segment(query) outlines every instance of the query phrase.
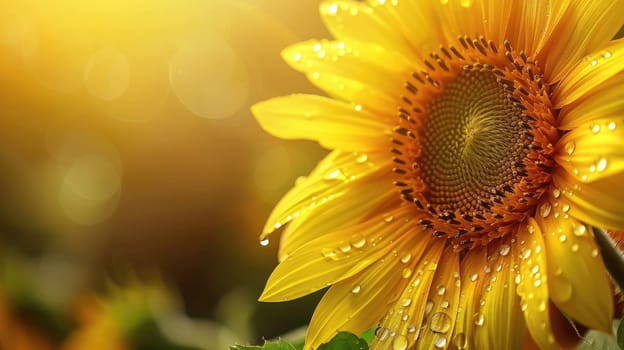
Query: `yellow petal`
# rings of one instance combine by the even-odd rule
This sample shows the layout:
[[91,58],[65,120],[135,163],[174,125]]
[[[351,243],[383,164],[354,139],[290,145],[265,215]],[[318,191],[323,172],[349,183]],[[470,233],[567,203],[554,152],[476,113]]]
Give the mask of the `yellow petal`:
[[468,251],[460,263],[461,285],[461,292],[457,317],[451,344],[458,349],[475,349],[475,341],[474,330],[476,326],[474,316],[478,311],[480,307],[480,302],[479,295],[485,281],[483,268],[486,264],[487,249],[483,248],[479,248]]
[[386,311],[389,303],[396,298],[398,290],[403,290],[408,281],[403,275],[403,269],[417,261],[423,253],[430,237],[426,235],[416,235],[411,239],[406,240],[395,252],[391,252],[382,259],[376,262],[356,276],[340,282],[330,288],[316,308],[309,327],[306,339],[306,349],[315,349],[321,344],[329,340],[339,331],[347,331],[358,334],[376,325]]
[[400,290],[394,290],[401,295],[397,298],[392,298],[390,302],[393,303],[382,321],[376,337],[371,345],[371,349],[379,350],[397,348],[409,347],[413,346],[422,331],[421,327],[426,310],[432,310],[433,304],[426,301],[444,246],[444,240],[433,238],[425,253],[420,260],[414,260],[413,269],[403,270],[403,277],[409,278],[407,286]]
[[515,282],[517,274],[516,268],[518,261],[518,249],[511,244],[510,239],[506,239],[490,249],[487,262],[478,277],[482,280],[480,293],[475,296],[479,303],[479,308],[474,310],[472,319],[476,326],[474,331],[475,335],[475,349],[523,349],[523,341],[525,329],[524,320],[520,311],[520,299],[516,293]]
[[252,107],[252,112],[264,130],[278,137],[286,139],[305,139],[318,141],[323,147],[353,151],[372,151],[387,148],[392,126],[383,122],[357,105],[354,105],[315,95],[296,94],[288,96],[275,98],[258,103]]
[[569,0],[551,0],[545,1],[524,0],[520,1],[513,1],[512,15],[509,20],[506,39],[509,39],[513,47],[518,51],[522,50],[529,55],[534,55],[538,54],[549,39],[568,7],[570,2]]
[[624,118],[618,116],[617,118],[597,119],[579,126],[566,134],[559,140],[556,146],[558,151],[555,157],[558,164],[562,167],[573,177],[580,182],[591,182],[613,176],[620,173],[624,170]]
[[347,46],[342,42],[322,40],[310,40],[287,48],[282,53],[283,58],[296,70],[306,73],[311,82],[331,95],[344,100],[351,101],[378,112],[389,114],[393,121],[396,117],[396,106],[401,95],[405,93],[404,81],[407,74],[398,74],[388,69],[375,60],[367,60],[355,49]]
[[[311,208],[287,226],[280,240],[279,256],[281,261],[291,253],[310,241],[326,233],[362,222],[368,217],[380,214],[379,208],[390,203],[395,207],[401,206],[401,200],[394,186],[385,178],[361,184],[353,184],[345,189],[341,194],[332,200],[330,211],[323,205]],[[343,250],[351,249],[348,244]]]
[[595,226],[617,230],[624,230],[624,207],[622,204],[622,198],[624,198],[624,188],[622,184],[624,180],[622,173],[589,183],[580,183],[569,175],[563,171],[556,171],[553,175],[553,180],[555,185],[561,194],[560,202],[562,206],[566,206],[569,210],[568,214],[573,217],[581,221]]
[[583,60],[579,61],[554,89],[552,99],[555,108],[560,108],[573,102],[589,92],[594,88],[624,70],[624,39],[620,39],[612,42],[596,51],[589,54]]
[[438,50],[440,44],[447,44],[447,40],[444,33],[443,28],[434,9],[435,3],[428,1],[398,1],[395,7],[405,35],[409,40],[412,46],[415,50],[414,54],[421,60],[427,58],[429,53],[433,52]]
[[527,327],[534,341],[542,350],[551,349],[559,349],[552,329],[548,306],[549,300],[547,281],[547,260],[542,234],[537,224],[533,219],[529,219],[529,223],[521,225],[515,246],[520,258],[519,267],[519,282],[517,288],[517,292],[521,299],[521,309],[524,315]]
[[608,78],[572,103],[563,107],[558,115],[559,129],[570,130],[597,119],[607,116],[619,116],[624,115],[624,101],[621,97],[624,90],[624,71],[612,77]]
[[[400,208],[357,225],[347,227],[321,236],[307,243],[291,254],[278,265],[269,278],[260,299],[262,301],[281,301],[293,299],[309,294],[357,274],[374,262],[380,259],[404,240],[408,238],[417,225],[411,222],[412,213]],[[341,248],[348,244],[352,247],[347,252]],[[394,220],[386,220],[390,216]]]
[[[611,333],[613,314],[613,297],[609,280],[597,246],[589,230],[580,222],[566,215],[562,206],[552,197],[549,203],[553,207],[550,214],[545,218],[539,215],[537,220],[542,232],[547,256],[548,286],[550,296],[555,305],[567,315],[588,327]],[[590,280],[592,285],[587,285]]]
[[426,328],[421,329],[416,345],[416,349],[430,349],[432,344],[438,349],[447,349],[451,344],[451,338],[455,324],[460,301],[461,285],[459,259],[459,253],[454,252],[451,247],[447,247],[443,254],[444,259],[441,259],[429,292],[427,303],[432,307],[426,306],[425,311],[425,316],[427,320]]
[[545,76],[549,82],[554,83],[565,77],[572,68],[578,65],[585,56],[607,45],[621,27],[624,21],[624,17],[613,14],[624,13],[624,1],[617,0],[613,1],[572,1],[569,8],[562,17],[552,35],[546,38],[548,40],[541,59],[545,64]]
[[302,177],[296,184],[280,201],[273,210],[267,221],[260,239],[264,239],[273,231],[280,228],[289,222],[305,214],[313,208],[324,206],[343,195],[347,190],[365,183],[390,176],[389,164],[391,161],[385,152],[369,153],[361,153],[334,151],[321,161],[308,177]]
[[400,29],[389,25],[369,6],[355,1],[326,1],[321,4],[320,10],[323,21],[330,32],[335,38],[355,47],[364,54],[382,54],[399,66],[408,67],[413,59],[413,51]]

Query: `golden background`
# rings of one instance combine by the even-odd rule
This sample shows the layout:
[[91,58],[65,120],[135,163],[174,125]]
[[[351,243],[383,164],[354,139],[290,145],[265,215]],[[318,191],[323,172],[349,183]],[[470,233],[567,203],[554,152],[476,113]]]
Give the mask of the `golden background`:
[[[328,36],[317,14],[318,0],[184,0],[127,1],[119,0],[58,0],[54,1],[12,0],[0,2],[0,250],[3,272],[0,281],[0,342],[7,348],[77,348],[77,334],[85,324],[76,309],[84,309],[84,300],[111,298],[111,284],[120,288],[133,284],[156,284],[172,293],[180,303],[176,310],[202,324],[200,342],[207,349],[223,349],[234,342],[260,342],[262,337],[274,337],[308,322],[315,297],[284,304],[261,304],[255,301],[276,262],[277,240],[262,248],[257,237],[271,209],[300,175],[305,175],[326,152],[311,142],[281,141],[263,132],[248,111],[251,104],[266,98],[298,92],[316,92],[303,76],[288,68],[278,55],[283,48],[298,41]],[[17,306],[27,289],[71,324],[64,332],[51,332],[34,316]],[[16,287],[15,274],[28,281],[28,287]],[[87,341],[94,346],[108,337],[103,335]]]

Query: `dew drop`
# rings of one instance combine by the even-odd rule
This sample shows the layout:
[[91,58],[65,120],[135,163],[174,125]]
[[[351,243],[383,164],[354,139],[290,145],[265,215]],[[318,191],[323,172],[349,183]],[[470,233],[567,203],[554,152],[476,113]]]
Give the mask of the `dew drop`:
[[327,259],[325,260],[331,260],[335,261],[338,260],[338,255],[333,249],[329,248],[323,248],[321,251],[322,255]]
[[606,169],[607,165],[607,160],[605,158],[601,158],[597,164],[597,170],[600,172],[604,171]]
[[574,252],[578,252],[579,250],[579,245],[576,243],[574,243],[571,247],[571,251]]
[[520,254],[521,258],[526,259],[528,259],[530,257],[531,253],[531,249],[529,248],[522,248],[520,252]]
[[468,343],[466,335],[463,333],[458,333],[454,336],[453,343],[457,348],[459,350],[463,350],[467,348]]
[[563,243],[564,242],[566,242],[567,238],[568,237],[564,234],[562,234],[561,236],[560,234],[559,241]]
[[416,328],[414,324],[409,324],[407,327],[407,332],[410,333],[414,333],[416,330]]
[[385,328],[383,328],[379,333],[379,338],[378,336],[379,341],[384,341],[388,338],[390,331],[389,333],[389,329]]
[[556,198],[556,199],[560,197],[561,193],[561,192],[558,188],[554,188],[556,189],[553,189],[552,193],[553,193],[554,198]]
[[404,307],[408,307],[412,302],[412,299],[410,298],[405,298],[401,301],[401,305]]
[[269,245],[270,241],[269,242],[269,238],[265,238],[265,239],[259,241],[261,242],[259,242],[261,246],[265,247]]
[[594,248],[591,253],[591,256],[595,258],[596,257],[598,257],[599,253],[598,249],[596,248]]
[[450,329],[452,325],[452,321],[450,317],[446,313],[442,312],[437,312],[432,315],[430,321],[430,328],[432,332],[439,333],[447,333]]
[[546,309],[546,303],[543,301],[541,301],[538,306],[538,310],[541,312],[544,312]]
[[543,218],[547,218],[550,213],[552,208],[549,202],[544,202],[540,207],[540,214]]
[[614,131],[616,128],[616,123],[614,121],[610,121],[612,122],[609,122],[607,126],[609,130]]
[[403,263],[408,263],[411,259],[411,253],[408,253],[402,257],[400,261]]
[[537,264],[533,266],[530,272],[533,275],[539,272],[539,264],[538,266]]
[[428,300],[425,306],[425,313],[426,315],[430,313],[432,311],[433,307],[433,302],[430,300]]
[[447,338],[445,337],[439,337],[435,340],[434,345],[437,348],[444,348],[447,344]]
[[539,287],[541,284],[542,283],[540,279],[538,279],[534,281],[534,285],[535,287]]
[[361,291],[361,287],[360,285],[356,285],[356,287],[355,285],[351,291],[353,292],[351,293],[357,294]]
[[609,51],[605,51],[603,55],[604,58],[607,59],[611,57],[612,55],[613,54]]
[[354,234],[351,238],[351,245],[356,248],[360,249],[364,247],[366,243],[366,240],[362,235],[358,234]]
[[445,300],[441,302],[440,307],[444,309],[447,309],[449,306],[449,302],[446,300]]
[[576,146],[574,141],[568,141],[564,146],[564,148],[566,152],[568,155],[572,155],[574,153],[575,149]]
[[445,294],[446,290],[447,289],[443,286],[439,286],[437,289],[437,294],[441,296]]
[[336,4],[331,4],[327,9],[327,13],[330,15],[336,15],[338,10],[338,5]]
[[510,250],[511,249],[509,245],[505,244],[504,244],[500,246],[499,251],[500,255],[505,256],[507,256],[509,254]]
[[473,283],[474,282],[477,280],[478,276],[478,274],[476,273],[472,273],[474,274],[470,275],[470,279]]
[[394,219],[394,217],[392,216],[388,216],[384,218],[384,221],[388,223],[392,222]]
[[420,278],[416,278],[412,284],[413,287],[417,287],[421,282]]
[[346,243],[339,246],[340,251],[344,253],[348,253],[351,249],[351,245],[348,243]]
[[408,342],[406,337],[402,335],[399,335],[399,336],[395,338],[392,344],[392,349],[395,350],[403,350],[407,349],[408,345]]
[[484,323],[485,319],[484,315],[479,313],[475,313],[473,316],[473,318],[475,325],[480,326],[482,326]]
[[580,225],[574,229],[574,234],[579,237],[584,235],[586,231],[586,226],[581,224],[582,225]]
[[361,154],[356,158],[356,162],[360,164],[367,162],[368,158],[368,155],[366,154]]
[[281,228],[282,224],[281,222],[276,222],[274,225],[275,229],[277,229]]
[[362,106],[358,104],[357,103],[354,107],[355,110],[359,112],[360,111],[362,110]]
[[412,270],[409,268],[404,268],[402,272],[402,277],[407,279],[408,278],[412,275]]
[[599,124],[595,124],[591,127],[591,131],[595,134],[599,133],[601,128]]
[[523,312],[527,310],[528,308],[528,304],[526,303],[522,303],[521,306],[521,311],[523,311]]

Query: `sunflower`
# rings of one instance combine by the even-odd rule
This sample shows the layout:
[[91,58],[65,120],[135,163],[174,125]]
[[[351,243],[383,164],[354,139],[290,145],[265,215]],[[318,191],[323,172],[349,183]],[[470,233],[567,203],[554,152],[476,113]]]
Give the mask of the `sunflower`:
[[586,328],[611,332],[615,292],[590,227],[624,230],[624,97],[624,40],[612,40],[624,22],[624,1],[452,0],[429,1],[377,0],[364,2],[333,1],[320,4],[322,18],[335,40],[312,40],[289,47],[282,53],[285,60],[331,97],[297,94],[260,102],[251,109],[264,130],[283,139],[313,139],[332,151],[276,205],[261,236],[262,241],[279,228],[283,231],[279,251],[280,262],[269,279],[260,301],[288,301],[330,286],[312,317],[306,339],[306,349],[314,349],[340,331],[360,332],[378,326],[372,349],[517,349],[534,346],[544,349],[575,347]]

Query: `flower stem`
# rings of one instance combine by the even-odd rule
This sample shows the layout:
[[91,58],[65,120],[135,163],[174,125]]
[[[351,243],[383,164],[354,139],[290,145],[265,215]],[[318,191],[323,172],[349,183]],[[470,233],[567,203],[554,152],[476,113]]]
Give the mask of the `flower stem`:
[[624,257],[615,245],[615,244],[608,235],[606,231],[600,228],[592,227],[596,241],[600,248],[605,265],[610,274],[621,290],[624,290]]

